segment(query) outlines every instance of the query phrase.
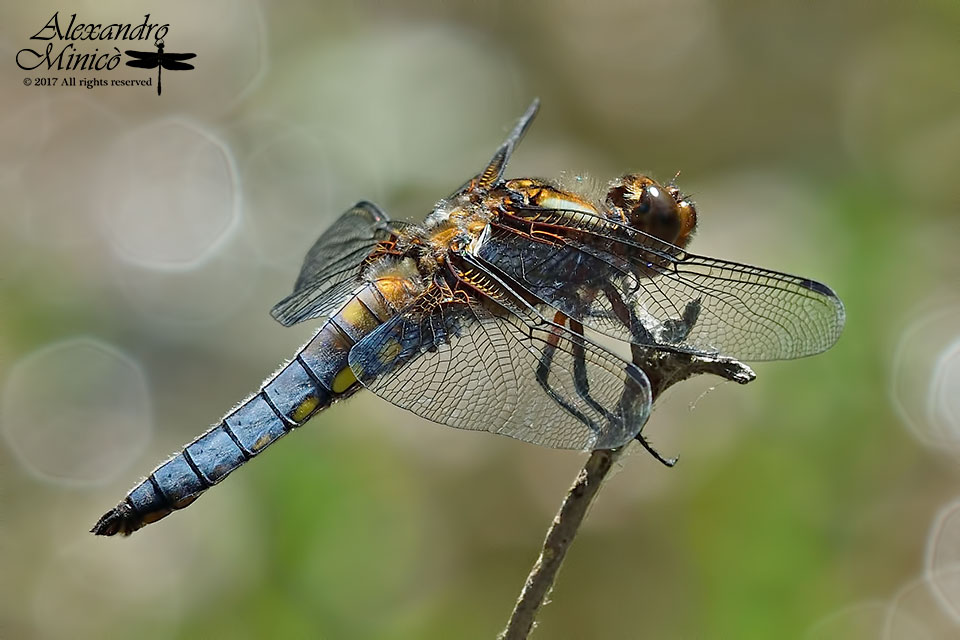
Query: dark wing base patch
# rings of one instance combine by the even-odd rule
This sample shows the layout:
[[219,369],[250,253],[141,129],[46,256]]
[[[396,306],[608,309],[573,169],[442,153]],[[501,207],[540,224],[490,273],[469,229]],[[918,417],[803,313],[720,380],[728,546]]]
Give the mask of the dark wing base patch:
[[360,279],[365,259],[379,242],[387,240],[392,236],[389,218],[380,208],[370,202],[360,202],[339,217],[318,239],[307,254],[291,294],[276,304],[271,310],[271,315],[284,326],[290,326],[306,320],[328,316],[340,306],[361,283]]

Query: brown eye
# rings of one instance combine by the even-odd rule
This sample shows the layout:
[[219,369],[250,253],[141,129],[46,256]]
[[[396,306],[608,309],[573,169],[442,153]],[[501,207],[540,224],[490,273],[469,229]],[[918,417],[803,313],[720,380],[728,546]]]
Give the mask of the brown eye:
[[663,187],[649,177],[638,174],[627,174],[612,182],[608,191],[604,202],[606,214],[610,217],[658,239],[685,247],[696,226],[696,213],[692,203],[685,199],[676,187],[670,185]]
[[672,196],[665,190],[654,184],[645,185],[640,195],[638,203],[628,215],[631,225],[636,228],[658,238],[672,243],[680,232],[681,224],[679,208]]
[[692,202],[686,199],[682,199],[678,203],[681,226],[677,238],[673,243],[684,248],[692,237],[696,229],[697,221],[697,214],[695,206]]
[[648,213],[652,206],[651,201],[652,199],[645,188],[640,198],[640,202],[633,210],[633,216],[642,216]]

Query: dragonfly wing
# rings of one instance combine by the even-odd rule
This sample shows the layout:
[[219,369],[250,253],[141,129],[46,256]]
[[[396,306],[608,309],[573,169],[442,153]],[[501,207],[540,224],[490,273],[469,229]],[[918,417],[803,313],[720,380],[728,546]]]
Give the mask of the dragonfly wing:
[[632,332],[629,322],[623,322],[604,291],[611,290],[623,297],[636,291],[639,281],[627,262],[609,254],[595,254],[564,243],[529,236],[505,227],[492,226],[475,257],[489,269],[495,269],[513,282],[516,288],[527,292],[543,303],[581,322],[599,332],[622,341],[648,344],[653,342],[652,335],[647,341],[639,337],[641,326]]
[[[749,361],[791,359],[823,352],[837,341],[846,319],[842,303],[829,287],[813,280],[733,262],[693,254],[631,228],[596,216],[553,211],[550,224],[557,233],[554,239],[533,244],[515,233],[490,234],[490,248],[481,248],[479,255],[509,274],[540,299],[605,334],[643,344],[680,346]],[[624,301],[634,326],[628,329],[616,312],[614,297]],[[566,286],[555,280],[557,274],[572,274]],[[603,287],[616,289],[617,297],[602,292]]]
[[540,101],[536,97],[529,106],[507,138],[496,152],[483,171],[467,182],[448,197],[450,199],[471,189],[478,189],[485,190],[500,182],[507,164],[515,149],[532,123],[539,109]]
[[158,51],[153,51],[145,52],[130,50],[126,50],[124,53],[129,56],[135,58],[150,60],[156,60],[158,56]]
[[175,61],[168,59],[168,55],[164,53],[163,61],[162,59],[161,64],[165,69],[172,70],[191,70],[195,68],[192,64]]
[[364,260],[380,241],[389,239],[391,235],[389,218],[380,208],[370,202],[360,202],[346,212],[323,233],[308,252],[303,263],[292,293],[274,306],[271,313],[282,325],[289,326],[305,320],[326,316],[348,297],[358,284]]
[[175,60],[175,61],[192,59],[192,58],[196,57],[196,53],[172,53],[164,52],[162,57],[166,60]]
[[[687,342],[704,347],[713,347],[725,355],[749,361],[792,359],[820,353],[834,345],[839,338],[845,322],[845,310],[838,296],[826,285],[813,280],[752,266],[685,253],[666,269],[663,276],[650,280],[660,285],[656,293],[675,293],[700,302],[699,318],[688,334]],[[647,297],[652,298],[654,294],[651,290]],[[644,287],[645,295],[650,287]]]
[[[144,68],[150,69],[155,68],[159,65],[159,61],[155,58],[151,60],[149,59],[134,60],[130,60],[126,61],[126,65],[131,67]],[[126,52],[129,53],[138,53],[136,52]]]
[[650,383],[640,369],[567,328],[537,315],[517,314],[488,300],[471,299],[465,302],[443,302],[427,308],[419,304],[393,318],[354,346],[348,359],[357,378],[377,395],[428,420],[459,428],[488,431],[543,446],[583,450],[621,446],[636,436],[649,416],[651,397]]

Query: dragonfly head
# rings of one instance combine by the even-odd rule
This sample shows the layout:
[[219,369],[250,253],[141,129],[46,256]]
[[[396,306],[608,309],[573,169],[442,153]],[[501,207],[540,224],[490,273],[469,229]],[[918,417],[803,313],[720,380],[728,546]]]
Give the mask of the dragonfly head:
[[638,174],[628,174],[614,181],[607,192],[604,204],[610,213],[624,220],[634,228],[672,244],[683,247],[688,243],[696,227],[697,215],[693,202],[688,199],[673,185],[664,187],[649,177]]

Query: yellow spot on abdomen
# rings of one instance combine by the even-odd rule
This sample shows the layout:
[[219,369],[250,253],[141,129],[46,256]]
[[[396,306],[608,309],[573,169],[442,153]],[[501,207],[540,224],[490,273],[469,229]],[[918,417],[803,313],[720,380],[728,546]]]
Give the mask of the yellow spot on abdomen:
[[319,403],[318,397],[314,395],[310,395],[305,398],[296,408],[292,413],[290,417],[295,423],[300,423],[307,419],[317,407]]
[[332,382],[332,391],[339,394],[344,392],[357,382],[357,379],[352,369],[348,366],[337,373]]
[[271,443],[271,434],[265,433],[258,438],[252,445],[251,451],[255,453],[263,449]]
[[359,299],[354,298],[342,308],[339,314],[339,319],[348,324],[360,334],[365,334],[370,332],[380,324],[376,318],[365,308]]

